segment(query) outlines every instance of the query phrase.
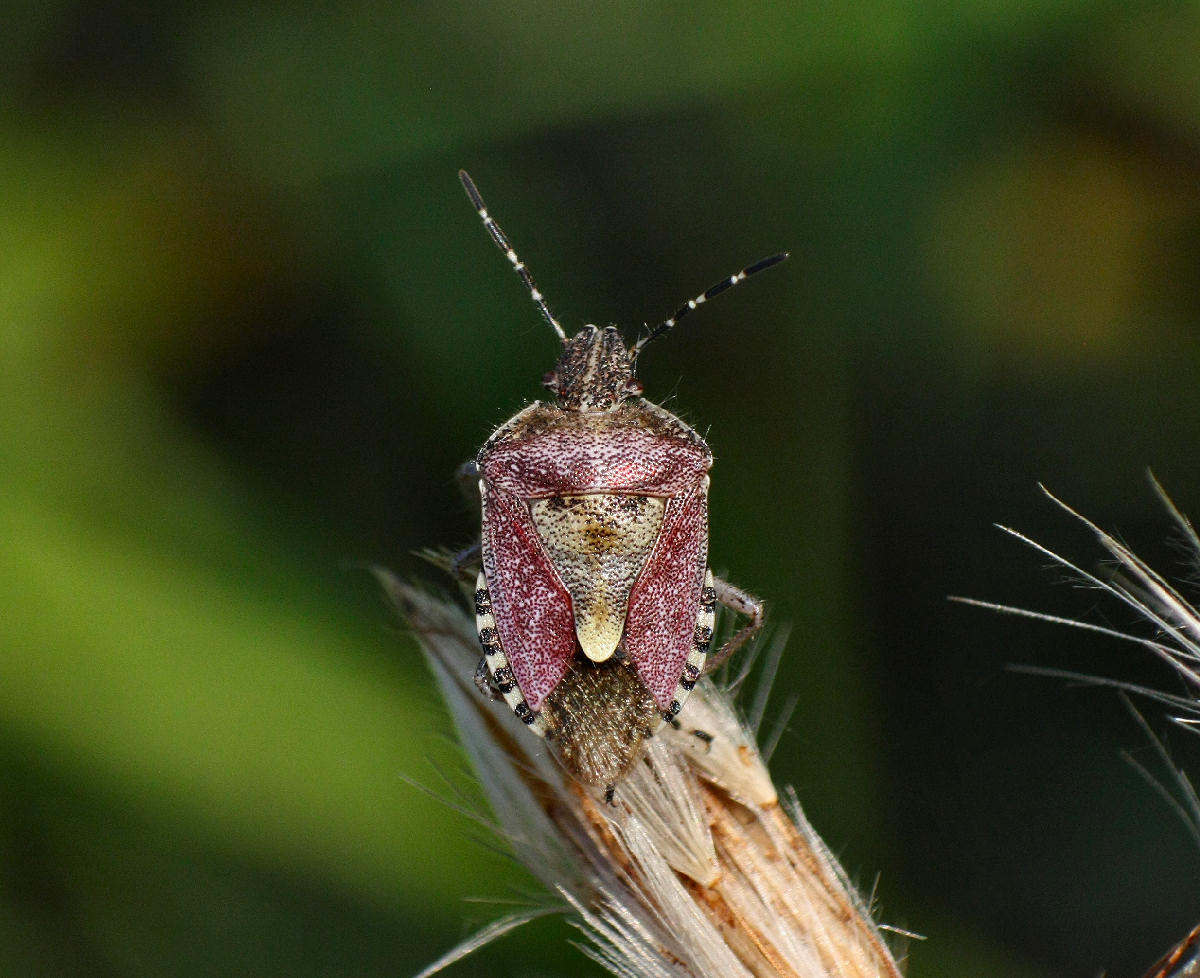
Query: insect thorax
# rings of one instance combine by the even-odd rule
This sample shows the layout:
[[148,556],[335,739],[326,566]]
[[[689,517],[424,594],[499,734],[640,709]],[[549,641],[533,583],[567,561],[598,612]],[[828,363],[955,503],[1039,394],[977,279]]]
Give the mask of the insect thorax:
[[[711,452],[701,436],[671,412],[642,398],[627,395],[623,401],[609,409],[590,411],[572,410],[544,401],[535,401],[498,428],[483,445],[476,457],[476,464],[485,477],[496,452],[508,456],[526,441],[543,439],[557,434],[568,441],[578,438],[598,444],[617,436],[612,442],[619,445],[622,438],[638,433],[668,442],[682,444],[703,455],[705,467],[711,465]],[[586,491],[583,487],[563,485],[563,492]]]

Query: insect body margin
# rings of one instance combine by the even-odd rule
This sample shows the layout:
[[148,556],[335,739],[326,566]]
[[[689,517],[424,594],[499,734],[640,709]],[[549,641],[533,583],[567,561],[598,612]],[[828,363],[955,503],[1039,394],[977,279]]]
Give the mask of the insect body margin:
[[491,674],[493,682],[509,707],[533,733],[540,737],[545,737],[547,727],[541,712],[530,710],[501,645],[495,618],[493,614],[490,590],[483,569],[478,572],[474,599],[476,626],[488,669]]

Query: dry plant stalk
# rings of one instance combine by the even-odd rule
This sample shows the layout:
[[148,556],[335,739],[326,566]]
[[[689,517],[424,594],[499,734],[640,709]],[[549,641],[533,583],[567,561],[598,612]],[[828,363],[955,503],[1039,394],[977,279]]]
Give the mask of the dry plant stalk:
[[737,718],[727,695],[706,679],[698,684],[686,708],[687,730],[665,726],[649,741],[644,760],[619,784],[613,803],[605,803],[602,791],[581,786],[568,777],[540,741],[523,731],[503,702],[493,703],[476,689],[470,675],[480,653],[473,624],[460,606],[378,572],[386,592],[421,642],[497,820],[497,830],[546,889],[562,898],[558,907],[510,915],[459,946],[421,973],[425,978],[522,923],[558,908],[571,914],[587,940],[580,948],[614,974],[626,978],[772,978],[900,978],[901,972],[864,903],[805,818],[793,793],[781,802],[753,739]]

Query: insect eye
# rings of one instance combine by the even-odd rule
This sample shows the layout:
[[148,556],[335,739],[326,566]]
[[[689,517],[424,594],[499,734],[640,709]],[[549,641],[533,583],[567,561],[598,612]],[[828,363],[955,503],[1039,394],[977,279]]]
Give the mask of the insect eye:
[[630,378],[626,383],[626,390],[630,395],[639,396],[644,392],[644,385],[638,378]]
[[544,373],[541,383],[543,387],[552,390],[557,390],[558,383],[557,372],[553,370]]

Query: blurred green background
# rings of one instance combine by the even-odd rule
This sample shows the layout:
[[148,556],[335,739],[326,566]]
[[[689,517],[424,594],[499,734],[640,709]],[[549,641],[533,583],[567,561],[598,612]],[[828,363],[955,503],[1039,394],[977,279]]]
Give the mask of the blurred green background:
[[[636,327],[761,254],[789,248],[793,260],[708,307],[644,357],[646,389],[706,432],[717,456],[712,492],[712,565],[769,601],[774,622],[793,626],[775,701],[802,696],[774,763],[854,877],[877,893],[885,920],[929,936],[911,947],[913,976],[1135,975],[1200,917],[1200,855],[1177,818],[1119,756],[1148,745],[1113,693],[1004,671],[1018,661],[1169,685],[1136,648],[947,603],[960,593],[1136,627],[1128,614],[1072,587],[990,524],[1004,521],[1091,563],[1097,551],[1035,488],[1039,479],[1171,573],[1181,568],[1142,470],[1151,465],[1184,510],[1200,513],[1200,10],[1188,2],[605,3],[181,4],[10,2],[0,49],[0,967],[2,975],[406,975],[531,891],[481,829],[402,780],[466,782],[429,675],[359,567],[371,561],[436,581],[412,550],[470,542],[475,523],[451,476],[494,427],[538,393],[556,345],[464,198],[454,173],[468,167],[569,330],[589,320]],[[454,974],[594,974],[551,920],[481,953]],[[1200,774],[1197,746],[1148,709],[1181,763]]]

